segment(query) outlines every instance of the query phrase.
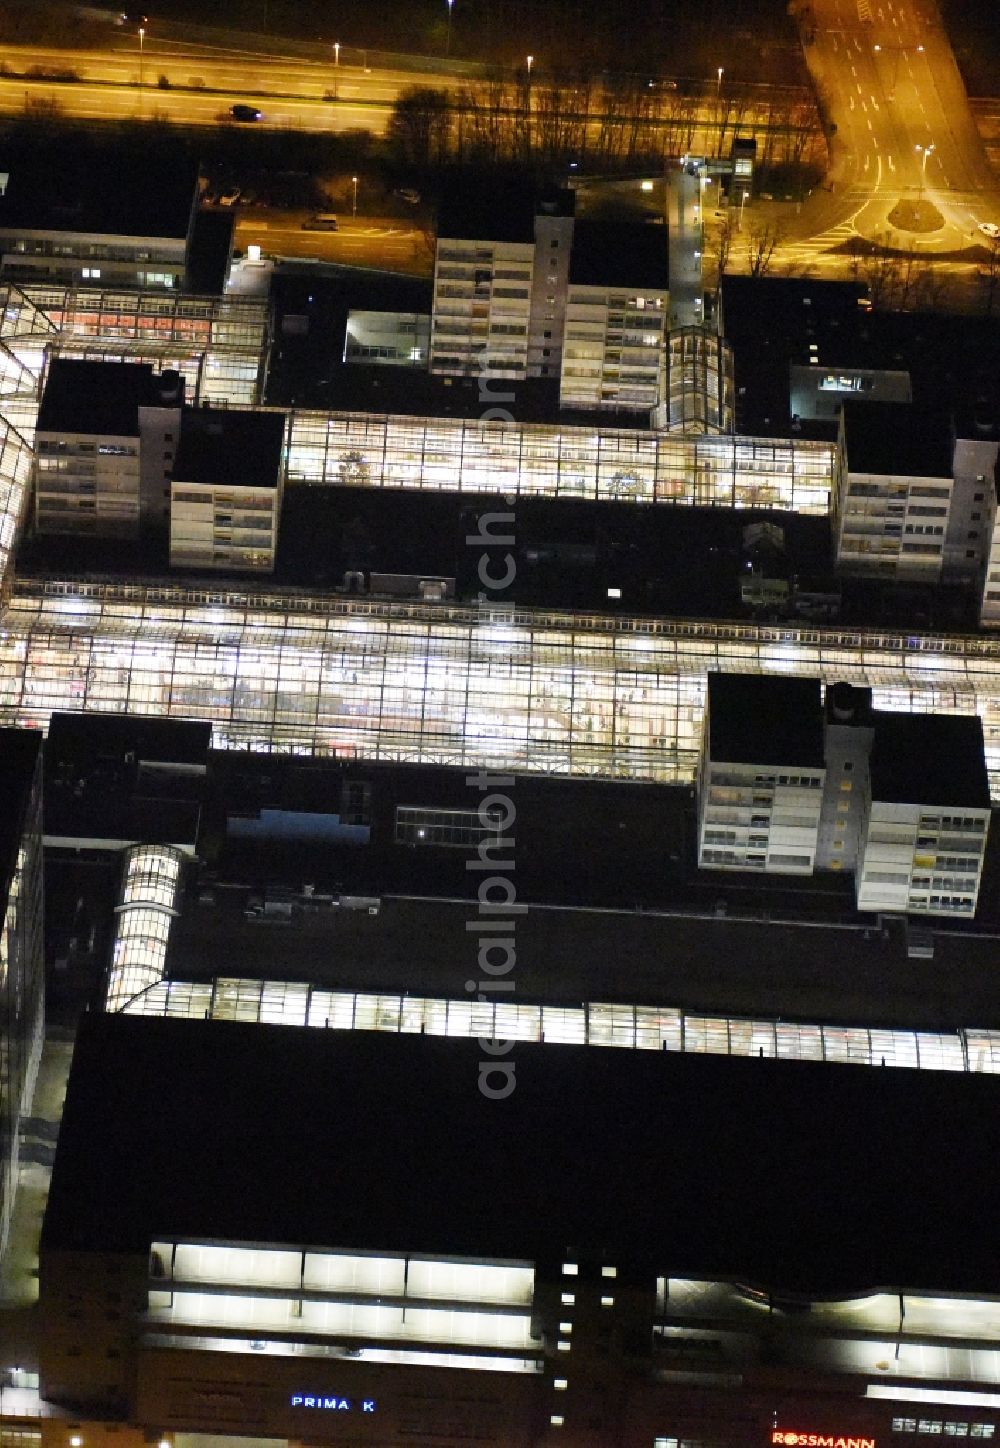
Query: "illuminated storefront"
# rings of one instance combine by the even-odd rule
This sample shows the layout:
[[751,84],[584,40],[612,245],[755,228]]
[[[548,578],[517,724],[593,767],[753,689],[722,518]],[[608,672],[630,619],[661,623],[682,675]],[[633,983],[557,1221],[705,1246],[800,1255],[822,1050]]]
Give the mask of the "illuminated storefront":
[[823,516],[828,512],[837,450],[832,443],[728,436],[688,436],[624,429],[477,421],[293,410],[291,423],[288,482],[318,483],[528,496],[733,507],[772,507]]
[[719,622],[677,621],[410,603],[199,588],[17,582],[0,639],[0,719],[43,729],[53,710],[127,712],[211,721],[215,746],[540,772],[688,782],[695,778],[708,672],[793,673],[872,686],[877,709],[981,714],[995,799],[1000,796],[1000,640]]

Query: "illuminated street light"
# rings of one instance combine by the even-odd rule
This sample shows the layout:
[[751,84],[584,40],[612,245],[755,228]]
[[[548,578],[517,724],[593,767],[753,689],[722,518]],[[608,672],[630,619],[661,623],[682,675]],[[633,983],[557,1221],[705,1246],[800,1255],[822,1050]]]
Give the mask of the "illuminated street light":
[[448,16],[446,51],[446,55],[450,56],[451,37],[452,25],[452,15],[454,0],[447,0]]
[[932,143],[925,147],[918,144],[914,147],[917,152],[922,152],[921,177],[922,185],[925,176],[927,163],[929,156],[935,149],[935,145]]
[[352,180],[353,191],[352,210],[352,216],[356,217],[357,213],[357,199],[358,177],[353,175]]
[[334,43],[335,61],[335,65],[339,67],[339,59],[341,46],[339,41]]
[[144,36],[145,34],[145,28],[141,25],[138,29],[139,43],[139,108],[142,109],[143,87]]
[[724,67],[719,67],[717,71],[717,95],[721,96],[721,84],[724,71]]
[[527,64],[527,72],[529,81],[534,60],[534,56],[529,54],[526,58]]
[[744,190],[742,193],[739,215],[738,229],[742,229],[743,214],[746,201],[749,197],[749,191]]

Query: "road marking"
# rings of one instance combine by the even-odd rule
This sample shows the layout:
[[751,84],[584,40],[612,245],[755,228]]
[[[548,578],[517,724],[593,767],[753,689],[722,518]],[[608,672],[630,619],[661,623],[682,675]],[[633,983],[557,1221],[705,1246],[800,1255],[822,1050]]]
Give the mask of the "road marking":
[[867,107],[866,103],[863,99],[861,103],[862,112],[867,114]]
[[867,122],[868,128],[870,132],[873,132],[873,124],[870,117]]
[[849,98],[849,107],[852,112],[855,108],[855,100],[852,94]]

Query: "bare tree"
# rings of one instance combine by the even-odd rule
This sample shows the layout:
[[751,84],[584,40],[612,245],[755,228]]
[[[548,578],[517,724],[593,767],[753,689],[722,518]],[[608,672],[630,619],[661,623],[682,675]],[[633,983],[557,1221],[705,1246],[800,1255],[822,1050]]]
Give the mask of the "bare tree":
[[782,239],[782,233],[779,227],[773,223],[767,222],[750,228],[747,239],[747,259],[749,272],[752,277],[762,277],[767,275],[770,270],[775,250]]
[[735,227],[731,209],[726,215],[718,234],[718,243],[715,260],[714,277],[714,284],[716,292],[720,291],[724,275],[728,268],[735,236]]
[[398,158],[409,165],[427,167],[440,164],[447,159],[450,151],[451,129],[450,101],[447,91],[419,86],[412,86],[404,89],[397,98],[387,126],[387,137]]

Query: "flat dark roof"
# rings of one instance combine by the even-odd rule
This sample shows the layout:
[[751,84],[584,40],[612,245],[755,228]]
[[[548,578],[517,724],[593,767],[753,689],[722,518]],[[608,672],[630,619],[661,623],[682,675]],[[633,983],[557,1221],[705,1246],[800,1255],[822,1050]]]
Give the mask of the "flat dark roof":
[[878,801],[924,805],[990,809],[991,800],[985,760],[983,725],[978,715],[918,714],[876,711],[874,740],[870,766],[872,798]]
[[64,761],[95,760],[101,757],[122,757],[127,753],[133,753],[139,762],[206,766],[212,735],[212,724],[203,721],[171,719],[137,715],[55,712],[50,720],[45,753],[47,772]]
[[449,187],[441,198],[438,210],[438,240],[478,240],[534,244],[534,215],[544,213],[566,216],[574,215],[575,195],[569,190],[559,190],[537,193],[530,187],[516,182],[463,178],[461,184]]
[[199,209],[195,216],[188,262],[187,288],[196,295],[222,295],[232,257],[235,225],[235,211]]
[[668,227],[640,222],[610,221],[579,221],[575,226],[569,278],[570,284],[618,287],[645,291],[668,288]]
[[19,847],[25,824],[25,816],[41,744],[41,734],[36,731],[2,727],[0,731],[0,853],[0,922],[3,918],[16,867]]
[[953,447],[950,418],[940,412],[929,413],[922,405],[885,402],[846,402],[843,409],[848,471],[855,473],[941,478],[951,478]]
[[988,1075],[935,1073],[517,1043],[515,1091],[503,1101],[489,1100],[477,1089],[481,1047],[473,1040],[85,1014],[77,1037],[40,1249],[145,1254],[154,1238],[200,1239],[534,1260],[555,1273],[567,1252],[600,1256],[629,1268],[828,1294],[886,1287],[993,1293],[1000,1275],[1000,1177],[1000,1082]]
[[824,764],[821,689],[820,680],[772,676],[708,673],[708,702],[711,760],[717,762],[822,768]]
[[796,278],[726,276],[721,289],[720,325],[734,348],[737,431],[753,435],[829,436],[829,422],[804,420],[792,431],[789,404],[789,365],[809,365],[813,357],[822,369],[851,368],[908,372],[915,406],[933,413],[953,412],[959,437],[1000,437],[1000,334],[992,318],[905,311],[873,310],[863,304],[868,290],[863,284]]
[[179,239],[187,238],[198,184],[198,164],[177,151],[158,156],[151,175],[149,155],[89,142],[77,135],[51,149],[40,148],[32,154],[8,154],[3,167],[10,172],[5,194],[0,197],[0,228]]
[[139,407],[153,398],[153,369],[151,364],[102,361],[90,361],[55,358],[50,363],[36,426],[39,432],[60,432],[135,437],[139,435]]
[[283,412],[243,411],[204,407],[196,408],[186,407],[183,413],[180,442],[174,463],[173,474],[175,481],[277,488],[280,478],[286,416]]
[[[328,385],[314,405],[332,409],[427,418],[459,417],[478,422],[484,413],[479,378],[441,377],[416,367],[352,364],[332,368]],[[559,378],[504,379],[504,391],[510,394],[505,406],[517,423],[537,423],[592,426],[596,429],[607,429],[611,420],[607,411],[559,408]],[[644,412],[615,414],[614,425],[649,432],[649,409]]]

